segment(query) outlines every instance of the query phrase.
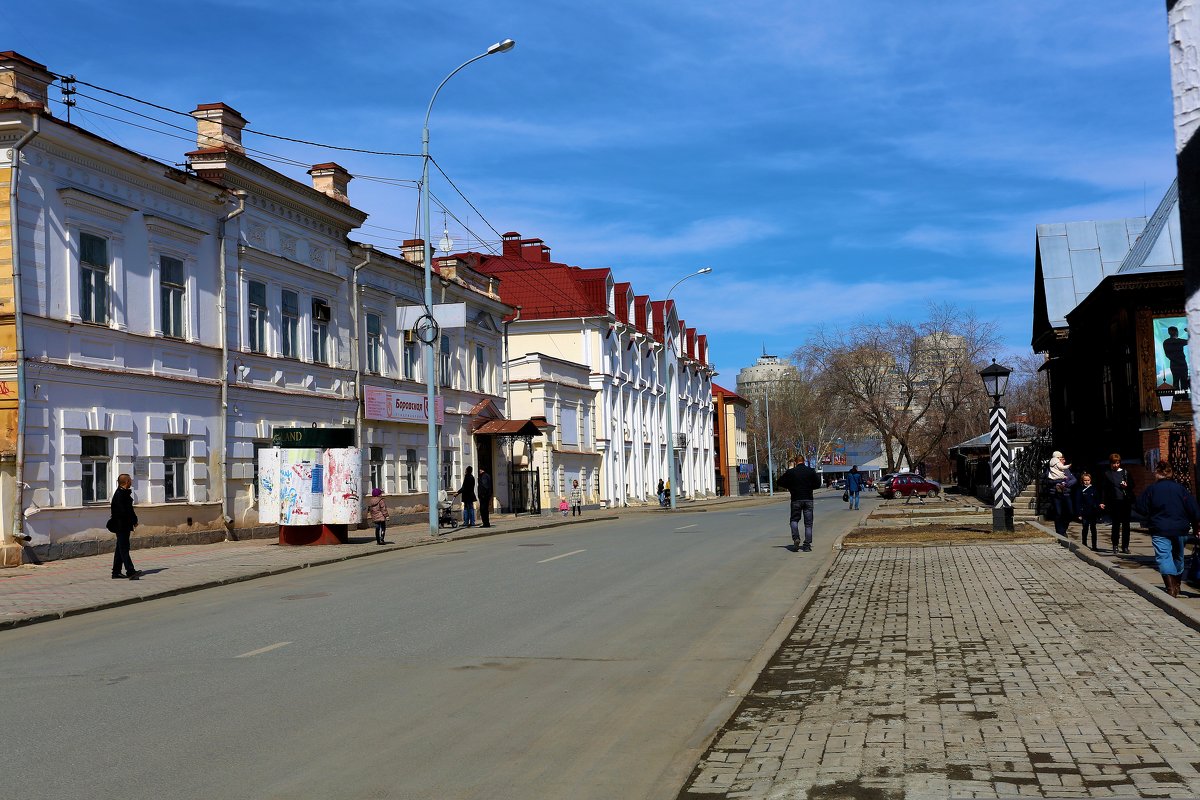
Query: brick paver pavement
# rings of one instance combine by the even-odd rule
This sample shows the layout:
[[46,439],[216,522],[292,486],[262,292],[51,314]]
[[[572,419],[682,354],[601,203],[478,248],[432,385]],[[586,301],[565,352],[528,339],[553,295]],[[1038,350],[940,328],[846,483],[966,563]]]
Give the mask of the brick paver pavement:
[[1035,796],[1072,797],[1200,797],[1200,634],[1056,544],[853,549],[841,552],[795,629],[689,778],[680,797],[862,799]]

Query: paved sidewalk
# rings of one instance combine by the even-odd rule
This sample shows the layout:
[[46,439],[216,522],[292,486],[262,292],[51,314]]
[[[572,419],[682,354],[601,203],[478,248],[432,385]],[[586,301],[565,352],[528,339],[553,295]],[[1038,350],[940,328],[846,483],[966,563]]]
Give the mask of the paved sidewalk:
[[1200,784],[1200,635],[1143,596],[1057,544],[854,548],[840,552],[798,624],[687,781],[680,798],[864,798],[1198,796]]
[[[415,546],[537,529],[615,520],[622,515],[646,511],[667,512],[654,507],[585,511],[584,516],[563,518],[558,513],[535,516],[492,515],[492,528],[448,528],[437,537],[430,536],[427,522],[389,527],[386,546],[376,546],[371,528],[353,532],[350,544],[333,546],[282,547],[270,539],[195,545],[142,548],[132,551],[133,563],[146,574],[138,581],[111,579],[112,553],[53,561],[0,570],[0,629],[56,619],[67,616],[276,574]],[[695,511],[720,508],[732,503],[754,503],[761,498],[752,496],[720,498],[681,503],[680,510]]]

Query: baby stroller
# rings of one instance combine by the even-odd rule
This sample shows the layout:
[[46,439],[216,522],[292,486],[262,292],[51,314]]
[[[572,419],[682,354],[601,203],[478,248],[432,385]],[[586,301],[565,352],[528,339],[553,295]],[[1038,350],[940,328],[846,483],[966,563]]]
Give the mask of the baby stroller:
[[461,512],[461,504],[457,504],[457,494],[452,494],[443,489],[439,491],[439,499],[437,507],[438,511],[438,528],[440,529],[444,526],[448,526],[452,528],[458,527],[458,523],[455,516],[456,511]]

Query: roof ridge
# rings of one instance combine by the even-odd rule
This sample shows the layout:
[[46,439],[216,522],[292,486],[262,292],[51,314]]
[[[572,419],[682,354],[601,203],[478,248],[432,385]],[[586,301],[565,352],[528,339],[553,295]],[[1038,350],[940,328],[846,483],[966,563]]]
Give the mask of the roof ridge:
[[1171,211],[1178,199],[1178,177],[1176,176],[1144,229],[1126,255],[1115,274],[1119,274],[1132,271],[1141,267],[1157,242],[1169,218]]

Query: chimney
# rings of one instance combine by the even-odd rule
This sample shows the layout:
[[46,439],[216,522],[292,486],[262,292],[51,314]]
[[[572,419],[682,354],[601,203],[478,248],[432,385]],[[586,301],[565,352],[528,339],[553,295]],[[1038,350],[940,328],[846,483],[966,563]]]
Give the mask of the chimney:
[[352,177],[344,167],[332,162],[314,165],[307,173],[312,176],[313,188],[340,202],[349,205],[350,201],[347,194],[348,184]]
[[403,240],[401,247],[404,259],[413,264],[419,266],[423,266],[424,262],[424,240],[420,238]]
[[50,114],[48,95],[48,89],[54,78],[45,66],[10,50],[0,52],[0,109],[11,109],[24,110],[44,114]]
[[542,239],[526,239],[520,241],[521,249],[521,258],[527,261],[534,262],[538,262],[549,261],[549,248],[544,245]]
[[245,151],[241,141],[241,133],[247,122],[237,111],[223,103],[200,104],[190,113],[197,121],[197,146],[199,150],[231,150],[244,154]]
[[503,256],[511,258],[521,258],[521,247],[520,234],[516,232],[510,231],[502,235],[502,250]]

